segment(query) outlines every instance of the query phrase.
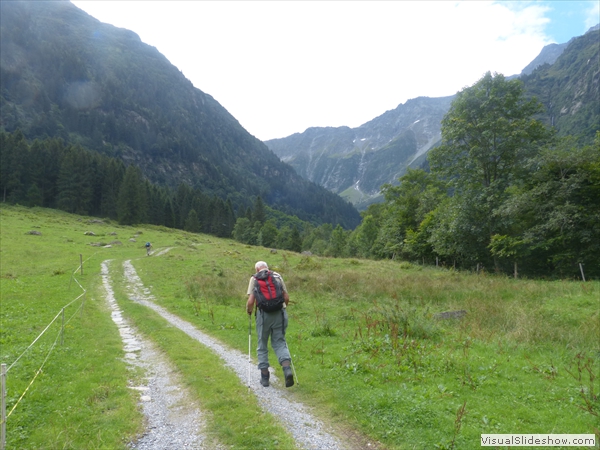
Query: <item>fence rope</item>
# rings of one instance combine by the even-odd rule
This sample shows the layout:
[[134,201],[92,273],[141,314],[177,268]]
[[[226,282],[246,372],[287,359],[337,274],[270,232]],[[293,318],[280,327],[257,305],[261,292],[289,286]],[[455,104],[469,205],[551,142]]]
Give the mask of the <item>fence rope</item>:
[[[78,296],[63,307],[44,329],[35,339],[16,359],[8,368],[5,372],[5,376],[10,370],[33,346],[46,332],[58,318],[60,316],[64,313],[64,310],[86,295],[87,291],[73,275],[79,270],[80,270],[84,263],[96,255],[96,252],[94,254],[81,263],[71,276],[71,280],[74,280],[83,292]],[[40,367],[35,374],[24,391],[16,402],[12,407],[9,413],[5,416],[4,420],[0,421],[0,425],[4,425],[7,421],[7,420],[27,393],[41,372],[57,344],[59,338],[64,331],[64,326],[68,324],[73,318],[83,307],[83,302],[74,312],[63,325],[57,334],[56,338]]]
[[42,370],[48,359],[55,347],[59,337],[60,337],[61,331],[59,331],[55,340],[42,364],[35,374],[33,378],[25,390],[6,416],[5,421],[7,420],[28,391],[33,384],[38,375],[42,372]]
[[[38,336],[23,352],[8,368],[6,371],[7,374],[10,370],[21,358],[42,336],[50,327],[62,313],[62,308],[59,312],[46,327]],[[69,306],[76,301],[85,295],[86,292],[84,292],[75,299],[65,306],[64,305],[63,309]]]

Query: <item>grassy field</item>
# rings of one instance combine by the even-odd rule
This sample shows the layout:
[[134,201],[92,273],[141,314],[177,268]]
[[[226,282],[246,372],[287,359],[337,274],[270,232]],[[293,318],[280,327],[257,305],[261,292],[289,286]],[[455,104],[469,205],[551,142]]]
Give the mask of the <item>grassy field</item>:
[[[321,258],[242,245],[233,241],[153,227],[125,227],[49,210],[3,206],[1,213],[1,332],[1,362],[9,366],[7,411],[16,406],[7,420],[8,448],[119,449],[143,429],[143,418],[136,405],[138,395],[126,387],[132,375],[123,361],[123,346],[100,289],[100,262],[112,258],[115,267],[129,258],[159,304],[243,353],[248,347],[248,319],[244,310],[246,286],[256,260],[263,259],[284,276],[290,295],[288,339],[299,383],[291,389],[296,399],[310,405],[345,435],[379,442],[382,449],[479,448],[481,433],[599,433],[600,325],[600,282],[516,280],[484,274],[477,275],[411,265],[403,262]],[[170,357],[209,415],[209,430],[217,439],[233,448],[294,448],[290,436],[261,412],[255,400],[214,355],[143,308],[125,300],[123,281],[116,278],[117,299],[126,316]],[[83,292],[71,277],[78,267],[80,254],[85,261],[83,276],[77,271],[74,278],[87,290],[86,296],[74,301]],[[162,257],[146,257],[143,243],[151,241],[156,252],[170,248]],[[466,310],[461,319],[437,319],[440,312]],[[64,345],[60,345],[61,309],[73,301],[65,310]],[[29,350],[25,350],[58,314],[57,320]],[[43,368],[21,401],[17,403],[42,364]],[[107,249],[89,244],[118,242]]]

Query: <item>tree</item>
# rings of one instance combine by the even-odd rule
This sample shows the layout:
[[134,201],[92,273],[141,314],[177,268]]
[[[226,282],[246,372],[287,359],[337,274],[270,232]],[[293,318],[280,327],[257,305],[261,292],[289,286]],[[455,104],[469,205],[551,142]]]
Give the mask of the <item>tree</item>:
[[504,187],[519,170],[520,165],[529,157],[536,153],[542,143],[546,141],[549,135],[543,124],[532,117],[543,108],[536,99],[526,99],[523,93],[522,83],[518,80],[507,81],[503,75],[488,73],[474,85],[459,92],[450,109],[442,121],[442,133],[443,145],[432,150],[429,154],[429,160],[432,172],[444,175],[450,179],[456,189],[473,188],[487,188],[497,185]]
[[274,220],[267,220],[260,230],[258,241],[258,244],[265,247],[274,247],[276,244],[278,236],[278,231],[276,226]]
[[334,257],[339,257],[344,256],[347,242],[348,238],[348,235],[344,229],[338,224],[332,233],[329,247],[327,253]]
[[189,213],[185,223],[184,230],[190,232],[194,233],[198,233],[200,229],[200,224],[197,213],[194,209],[191,209]]
[[164,223],[163,225],[170,228],[175,228],[176,222],[175,214],[173,206],[173,203],[171,199],[167,197],[164,201],[163,208],[163,213]]
[[294,226],[291,233],[290,240],[290,245],[289,250],[296,252],[300,252],[302,249],[302,240],[299,232],[296,226]]
[[89,213],[92,201],[93,190],[92,189],[90,172],[91,168],[89,152],[85,151],[79,147],[71,147],[66,152],[61,164],[57,185],[58,185],[57,204],[58,208],[68,212],[85,215]]
[[131,225],[143,222],[146,218],[147,207],[145,191],[141,171],[138,167],[132,166],[128,166],[125,172],[125,175],[119,191],[117,209],[119,223],[123,225]]
[[[392,257],[403,254],[404,241],[408,232],[417,230],[420,224],[428,213],[436,208],[447,196],[445,185],[435,174],[430,174],[421,169],[415,170],[409,168],[406,174],[399,178],[399,186],[393,186],[389,184],[382,185],[382,190],[385,200],[385,207],[381,214],[381,225],[376,248],[372,248],[371,252],[376,252],[379,256]],[[374,244],[373,230],[371,231],[368,239]]]
[[372,214],[367,214],[363,217],[363,221],[351,235],[349,244],[351,245],[353,254],[363,257],[368,257],[372,255],[372,250],[380,229],[376,218]]
[[534,267],[543,273],[553,270],[565,275],[577,276],[579,270],[578,263],[586,264],[588,275],[599,276],[600,269],[600,132],[592,146],[578,147],[573,139],[562,139],[543,149],[538,157],[528,163],[531,175],[523,186],[511,193],[511,196],[499,210],[499,216],[512,218],[513,225],[506,233],[495,235],[489,248],[500,257],[527,262],[526,267]]
[[251,240],[252,227],[248,218],[244,217],[237,218],[237,220],[233,230],[233,238],[237,241],[242,243],[249,244]]
[[266,219],[265,207],[261,197],[259,196],[258,195],[254,204],[254,208],[252,214],[252,219],[251,217],[252,222],[259,222],[261,225],[265,223]]
[[[481,247],[486,248],[495,234],[502,234],[508,224],[496,217],[496,210],[507,198],[507,188],[525,177],[527,173],[523,169],[525,162],[539,151],[540,146],[548,140],[549,134],[541,122],[532,117],[541,110],[541,105],[536,99],[526,99],[523,93],[522,83],[518,80],[507,81],[502,74],[487,73],[474,85],[460,92],[442,122],[442,145],[429,152],[429,160],[432,172],[446,178],[450,182],[457,199],[448,205],[449,209],[443,217],[446,225],[465,233],[457,234],[454,239],[468,238],[479,246],[460,249],[460,256],[467,258],[481,258]],[[464,242],[452,244],[446,239],[453,239],[441,226],[431,239],[444,238],[444,244],[432,242],[435,249],[464,248]],[[492,254],[497,271],[499,267],[497,257]],[[482,252],[490,255],[488,248]]]
[[117,208],[118,198],[120,187],[124,177],[125,172],[125,168],[122,162],[113,158],[111,158],[107,165],[103,182],[102,197],[100,208],[100,212],[102,215],[111,219],[118,219]]
[[0,183],[3,193],[3,202],[8,199],[12,202],[17,202],[22,200],[25,196],[24,187],[22,183],[22,178],[24,167],[24,160],[29,152],[29,146],[20,130],[17,130],[14,134],[8,135],[1,133],[0,146]]
[[32,183],[27,192],[27,202],[28,206],[42,206],[43,197],[41,192],[36,183]]

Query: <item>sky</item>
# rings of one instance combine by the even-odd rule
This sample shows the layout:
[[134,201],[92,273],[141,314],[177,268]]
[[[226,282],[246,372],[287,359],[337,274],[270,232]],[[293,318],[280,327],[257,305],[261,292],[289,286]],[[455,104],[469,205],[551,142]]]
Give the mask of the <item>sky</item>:
[[567,0],[537,1],[280,1],[162,1],[86,0],[71,2],[99,20],[137,33],[143,42],[155,47],[199,89],[213,97],[234,116],[248,132],[263,141],[302,132],[311,127],[357,127],[411,99],[421,96],[438,97],[452,95],[476,82],[488,71],[511,75],[517,74],[537,56],[546,44],[564,42],[581,35],[600,22],[600,2]]

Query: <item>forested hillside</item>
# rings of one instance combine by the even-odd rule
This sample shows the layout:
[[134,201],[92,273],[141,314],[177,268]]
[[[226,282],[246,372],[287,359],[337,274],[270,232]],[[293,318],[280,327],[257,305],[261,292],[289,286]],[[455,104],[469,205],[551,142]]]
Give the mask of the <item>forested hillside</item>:
[[72,145],[65,145],[60,138],[37,140],[29,144],[21,131],[9,134],[0,131],[0,185],[2,201],[33,207],[40,206],[59,209],[72,213],[96,216],[115,220],[124,225],[147,223],[196,232],[202,232],[224,237],[230,237],[236,219],[230,199],[225,201],[217,196],[209,196],[182,183],[175,189],[150,183],[142,174],[140,169],[133,165],[126,166],[122,160]]
[[442,122],[442,144],[429,152],[428,158],[431,171],[411,170],[399,180],[399,187],[388,184],[383,187],[385,203],[369,207],[360,226],[347,237],[345,251],[366,256],[401,258],[470,269],[536,276],[600,276],[600,131],[591,145],[584,145],[574,136],[558,137],[541,121],[535,118],[543,109],[541,102],[527,97],[519,80],[508,81],[502,76],[488,73],[474,85],[460,91]]
[[283,163],[261,142],[249,134],[215,99],[196,88],[155,48],[143,43],[135,33],[101,23],[68,2],[40,2],[12,1],[0,3],[1,78],[1,129],[10,133],[20,129],[27,139],[61,138],[67,144],[79,145],[138,167],[151,182],[174,188],[183,183],[208,195],[230,200],[239,214],[259,196],[269,205],[285,213],[316,224],[327,222],[353,228],[361,221],[358,212],[349,204],[330,192],[299,177],[290,166]]

